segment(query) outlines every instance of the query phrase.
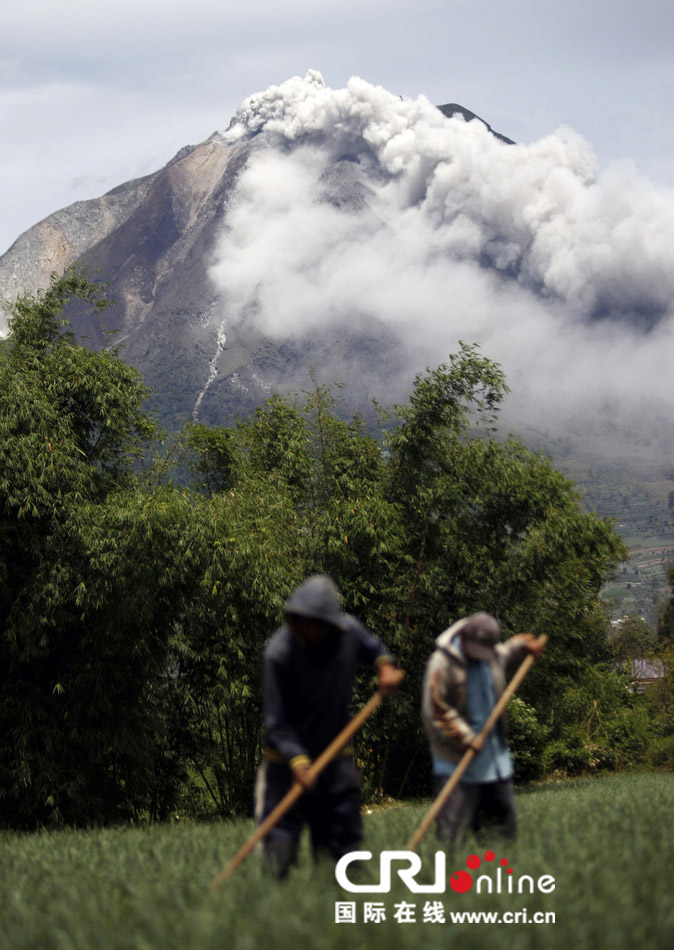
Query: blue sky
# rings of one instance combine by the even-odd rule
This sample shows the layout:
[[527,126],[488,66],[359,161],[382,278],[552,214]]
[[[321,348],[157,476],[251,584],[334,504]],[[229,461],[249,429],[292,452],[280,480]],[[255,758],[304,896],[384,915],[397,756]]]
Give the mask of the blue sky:
[[590,142],[602,166],[628,159],[651,181],[674,188],[674,5],[657,0],[569,0],[562,4],[523,0],[318,0],[309,6],[300,0],[233,2],[157,0],[24,0],[4,10],[0,47],[0,164],[3,213],[0,222],[0,254],[24,230],[54,211],[78,200],[94,197],[127,180],[148,173],[165,164],[183,145],[196,143],[227,126],[239,103],[247,96],[313,68],[321,71],[329,87],[340,88],[354,74],[406,97],[424,95],[435,103],[458,102],[481,115],[496,129],[521,142],[532,143],[568,123]]

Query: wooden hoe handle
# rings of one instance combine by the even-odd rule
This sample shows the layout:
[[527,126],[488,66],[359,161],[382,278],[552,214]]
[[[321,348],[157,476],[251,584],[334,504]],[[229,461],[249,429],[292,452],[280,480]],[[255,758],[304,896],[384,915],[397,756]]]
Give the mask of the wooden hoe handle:
[[[224,883],[257,845],[301,796],[306,788],[296,781],[284,797],[258,827],[253,834],[229,863],[211,882],[210,887],[213,891]],[[370,699],[309,767],[307,771],[307,777],[311,783],[348,743],[382,701],[381,692],[376,692]]]

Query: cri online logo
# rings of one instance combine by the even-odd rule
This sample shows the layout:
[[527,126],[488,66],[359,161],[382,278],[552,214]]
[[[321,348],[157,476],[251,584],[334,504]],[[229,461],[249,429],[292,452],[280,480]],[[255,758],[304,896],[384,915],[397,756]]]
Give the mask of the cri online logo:
[[[367,851],[350,852],[338,860],[335,870],[336,882],[350,893],[387,893],[391,891],[392,864],[405,861],[406,866],[398,866],[395,872],[412,893],[446,893],[448,882],[450,888],[457,893],[465,893],[475,886],[476,893],[534,893],[534,889],[544,893],[551,893],[555,887],[555,879],[550,875],[542,875],[536,881],[529,875],[521,875],[516,878],[508,860],[503,858],[496,865],[496,854],[490,850],[485,852],[483,858],[476,854],[471,854],[465,862],[470,871],[461,869],[453,872],[447,881],[446,868],[446,854],[442,851],[435,852],[435,881],[430,884],[422,884],[415,880],[422,867],[421,858],[415,852],[404,850],[381,851],[380,860],[380,884],[355,884],[347,877],[347,869],[355,862],[372,860],[372,853]],[[485,861],[486,866],[496,866],[496,875],[481,874],[475,878],[469,871],[476,872]]]

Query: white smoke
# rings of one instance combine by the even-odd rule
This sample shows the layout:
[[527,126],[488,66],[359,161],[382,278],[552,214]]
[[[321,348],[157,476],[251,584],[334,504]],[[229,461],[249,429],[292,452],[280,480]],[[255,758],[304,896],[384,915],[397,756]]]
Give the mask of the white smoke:
[[674,393],[669,379],[674,332],[674,193],[643,180],[628,161],[600,170],[590,146],[568,127],[529,145],[504,145],[480,122],[446,117],[426,99],[406,100],[356,78],[345,89],[331,90],[315,70],[244,101],[226,135],[230,142],[250,142],[253,151],[239,182],[210,274],[226,300],[227,320],[255,319],[270,336],[285,337],[320,333],[321,328],[377,322],[394,329],[409,348],[411,373],[442,361],[461,339],[480,343],[483,354],[503,364],[513,395],[509,401],[534,419],[549,414],[573,417],[591,407],[611,421],[634,422],[647,415],[657,425],[670,419]]

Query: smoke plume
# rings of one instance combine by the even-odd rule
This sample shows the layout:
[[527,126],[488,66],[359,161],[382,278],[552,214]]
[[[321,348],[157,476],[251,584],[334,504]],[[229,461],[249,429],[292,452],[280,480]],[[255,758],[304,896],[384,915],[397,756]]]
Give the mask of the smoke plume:
[[232,143],[248,143],[251,153],[229,210],[210,274],[224,298],[228,321],[255,320],[267,334],[281,338],[320,334],[329,328],[381,325],[396,333],[407,349],[410,375],[445,358],[461,340],[480,343],[482,353],[502,364],[513,393],[508,403],[531,422],[587,420],[591,414],[611,424],[641,425],[646,418],[654,431],[668,429],[674,395],[670,379],[674,323],[674,192],[648,182],[627,160],[600,170],[589,143],[567,126],[532,144],[503,144],[478,119],[467,123],[460,114],[448,119],[426,99],[406,100],[354,77],[344,89],[331,90],[314,70],[244,101],[225,136]]

